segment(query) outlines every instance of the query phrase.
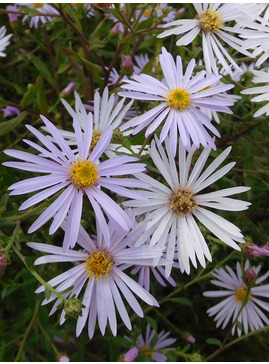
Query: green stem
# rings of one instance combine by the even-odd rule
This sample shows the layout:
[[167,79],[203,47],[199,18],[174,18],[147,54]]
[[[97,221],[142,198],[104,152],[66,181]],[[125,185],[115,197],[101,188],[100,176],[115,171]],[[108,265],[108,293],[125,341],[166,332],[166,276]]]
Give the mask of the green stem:
[[40,304],[40,302],[41,301],[37,300],[34,311],[33,316],[27,329],[25,333],[22,341],[20,345],[19,350],[14,362],[17,362],[19,359],[22,353],[25,342],[29,334],[33,324],[35,320],[38,313],[39,308]]
[[12,246],[12,248],[14,251],[22,261],[26,267],[30,272],[45,288],[52,293],[62,301],[66,303],[67,301],[67,299],[62,296],[61,293],[56,290],[52,287],[45,281],[41,278],[39,274],[31,267],[30,268],[26,262],[24,257],[16,247]]
[[9,242],[5,249],[6,252],[8,252],[12,246],[16,238],[18,232],[20,228],[21,221],[22,220],[18,219],[15,227]]
[[42,332],[46,339],[50,344],[52,348],[56,355],[57,357],[59,354],[59,352],[46,331],[43,327],[40,321],[39,320],[38,318],[37,321],[37,322]]
[[221,352],[225,350],[235,344],[247,338],[257,334],[260,333],[265,332],[263,331],[269,330],[269,325],[268,325],[261,328],[259,329],[251,332],[242,336],[241,336],[234,340],[222,346],[213,353],[206,358],[205,359],[206,362],[209,361],[219,354]]

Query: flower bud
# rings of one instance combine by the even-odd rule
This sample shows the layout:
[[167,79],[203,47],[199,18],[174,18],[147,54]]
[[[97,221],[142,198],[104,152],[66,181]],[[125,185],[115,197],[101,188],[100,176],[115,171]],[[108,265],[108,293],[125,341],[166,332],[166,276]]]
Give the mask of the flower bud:
[[190,354],[189,359],[191,360],[189,361],[196,362],[202,362],[203,360],[202,354],[201,356],[200,354],[196,352],[197,353]]
[[74,88],[75,84],[72,80],[67,86],[67,87],[63,89],[60,95],[62,97],[64,97],[70,95]]
[[184,13],[186,9],[184,7],[180,9],[179,9],[176,14],[176,18],[180,18]]
[[137,348],[135,347],[134,347],[129,350],[129,351],[124,354],[120,356],[119,361],[122,362],[133,362],[137,356],[139,352]]
[[123,134],[120,129],[114,129],[113,131],[112,140],[111,138],[111,143],[120,144],[122,144],[123,140]]
[[[17,23],[18,19],[18,14],[10,13],[8,13],[9,21],[11,25],[11,26],[15,24],[13,23]],[[14,11],[19,11],[18,7],[16,6],[18,5],[8,5],[6,8],[7,11],[11,11],[16,12]]]
[[243,280],[247,286],[253,285],[255,282],[257,278],[257,276],[254,270],[252,269],[246,269],[248,270],[244,271],[243,278]]
[[195,336],[194,338],[189,332],[186,332],[185,335],[185,337],[184,337],[186,341],[187,341],[193,344],[194,343],[196,342]]
[[8,252],[5,251],[4,248],[0,247],[0,275],[1,277],[4,273],[7,266],[8,265],[11,263],[10,257]]
[[250,244],[252,245],[247,245],[244,250],[244,253],[249,257],[254,258],[260,256],[269,256],[269,246],[268,244],[263,246],[264,247],[259,247],[255,244]]
[[130,56],[123,56],[122,68],[122,72],[126,75],[132,75],[134,70],[134,65]]
[[64,310],[66,313],[68,315],[72,317],[77,319],[78,317],[82,315],[82,310],[84,306],[78,298],[74,297],[72,297],[65,303]]
[[66,354],[60,353],[57,357],[56,361],[59,362],[69,362],[70,360],[68,356]]
[[111,30],[111,34],[114,36],[116,36],[119,32],[123,32],[124,31],[124,27],[122,23],[118,22],[119,23],[115,24]]
[[13,106],[6,106],[6,107],[2,109],[3,113],[4,113],[4,117],[7,117],[15,115],[19,115],[20,113],[19,109]]

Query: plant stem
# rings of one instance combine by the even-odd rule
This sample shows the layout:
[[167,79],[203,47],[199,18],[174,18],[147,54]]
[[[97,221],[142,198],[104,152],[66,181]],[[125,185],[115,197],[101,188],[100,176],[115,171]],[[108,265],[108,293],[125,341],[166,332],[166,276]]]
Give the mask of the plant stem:
[[19,350],[15,359],[14,362],[17,362],[19,359],[23,350],[24,345],[27,338],[38,313],[39,308],[40,304],[40,302],[38,299],[36,302],[34,311],[33,316],[24,335],[23,339],[20,345]]
[[39,319],[37,319],[37,322],[42,332],[46,339],[50,344],[52,348],[56,355],[57,356],[59,355],[59,351],[58,350],[50,338],[48,334],[44,328],[43,327]]
[[220,353],[233,345],[247,338],[262,332],[269,330],[269,325],[259,329],[251,332],[242,336],[241,336],[234,340],[224,345],[219,348],[213,353],[206,358],[205,359],[206,362],[211,360],[212,359]]
[[8,252],[12,246],[16,238],[18,232],[20,228],[21,220],[22,219],[18,219],[16,223],[16,225],[13,232],[9,242],[5,249],[6,252]]

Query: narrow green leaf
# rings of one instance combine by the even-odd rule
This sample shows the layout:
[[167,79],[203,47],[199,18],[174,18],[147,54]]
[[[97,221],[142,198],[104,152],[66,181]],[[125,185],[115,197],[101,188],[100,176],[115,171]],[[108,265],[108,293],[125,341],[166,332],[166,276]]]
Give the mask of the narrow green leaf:
[[28,57],[30,58],[30,59],[34,65],[41,73],[46,79],[54,88],[56,87],[56,83],[54,78],[50,72],[50,71],[46,64],[38,57],[32,55]]
[[180,297],[176,298],[172,298],[168,301],[170,301],[178,303],[189,306],[193,306],[193,302],[189,299],[184,297]]
[[220,347],[222,344],[220,340],[214,338],[210,338],[206,340],[207,343],[211,345],[215,345]]
[[0,136],[2,136],[8,133],[19,125],[25,118],[28,113],[27,111],[24,111],[14,118],[8,121],[0,123]]

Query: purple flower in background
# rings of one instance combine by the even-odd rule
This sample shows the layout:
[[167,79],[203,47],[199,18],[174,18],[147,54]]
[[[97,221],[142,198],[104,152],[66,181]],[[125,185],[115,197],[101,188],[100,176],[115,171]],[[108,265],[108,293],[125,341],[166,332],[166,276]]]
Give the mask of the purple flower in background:
[[[146,333],[146,335],[145,340],[142,335],[139,335],[138,339],[137,340],[137,346],[139,350],[139,352],[151,357],[150,358],[154,361],[157,362],[165,362],[167,359],[166,355],[160,352],[157,351],[161,350],[165,350],[170,351],[175,349],[171,347],[170,347],[176,340],[176,339],[168,337],[170,333],[170,332],[161,331],[161,333],[157,334],[155,330],[150,328],[150,324],[147,324]],[[156,334],[158,338],[156,342],[153,347],[152,345],[153,339],[154,339]]]
[[[128,188],[145,187],[145,183],[133,178],[112,178],[116,176],[121,176],[135,174],[145,169],[145,164],[135,163],[138,158],[126,156],[119,156],[100,162],[99,159],[107,148],[112,136],[113,131],[111,126],[107,127],[97,143],[91,151],[91,147],[93,132],[93,125],[92,114],[88,113],[86,121],[84,135],[78,122],[75,118],[73,124],[79,154],[75,155],[58,130],[47,118],[40,115],[51,136],[46,136],[30,125],[26,126],[38,139],[44,146],[43,147],[29,140],[24,140],[24,142],[38,151],[42,155],[35,155],[27,152],[14,150],[6,150],[5,154],[23,161],[24,162],[4,162],[5,166],[38,173],[43,173],[47,175],[32,178],[17,182],[10,186],[11,195],[18,195],[43,190],[26,200],[19,209],[24,210],[62,191],[56,199],[36,220],[27,231],[33,233],[53,217],[53,221],[49,230],[49,234],[53,234],[59,227],[67,215],[68,222],[63,243],[64,250],[74,246],[77,238],[82,213],[83,201],[83,196],[87,195],[99,224],[102,228],[106,244],[110,245],[110,237],[104,213],[113,224],[117,231],[121,229],[128,231],[133,225],[132,221],[123,209],[101,189],[105,188],[119,195],[131,198],[141,198],[140,192]],[[51,142],[50,137],[54,139],[58,146]]]
[[139,352],[137,348],[135,347],[132,348],[127,352],[121,356],[119,361],[122,362],[133,362],[137,356]]
[[43,23],[43,24],[51,21],[52,20],[52,16],[50,15],[59,15],[59,12],[52,6],[48,4],[44,3],[18,3],[18,5],[21,5],[26,6],[39,12],[43,14],[44,15],[39,15],[33,16],[25,15],[22,20],[24,22],[28,20],[30,17],[30,22],[29,26],[30,28],[35,27],[33,28],[38,28],[39,24],[39,22]]
[[6,107],[2,109],[3,113],[4,113],[4,117],[8,117],[14,115],[19,115],[20,113],[19,109],[13,106],[6,106]]
[[62,90],[61,94],[64,96],[70,95],[73,90],[75,86],[75,82],[71,81],[67,86],[67,87]]
[[[78,297],[83,290],[84,294],[82,303],[85,307],[82,310],[82,315],[78,318],[76,328],[76,335],[79,337],[88,319],[88,334],[91,339],[94,334],[96,322],[98,322],[101,333],[104,335],[107,324],[109,323],[113,336],[117,335],[117,324],[116,311],[128,329],[132,329],[131,322],[123,301],[123,297],[138,316],[143,318],[143,311],[134,295],[134,294],[148,304],[158,307],[159,305],[153,296],[127,275],[123,272],[125,264],[138,265],[152,265],[155,258],[159,257],[162,253],[161,249],[148,246],[134,248],[129,246],[134,245],[133,240],[137,239],[137,234],[122,232],[120,235],[116,233],[110,223],[109,230],[111,244],[108,248],[103,238],[101,228],[97,223],[97,235],[96,239],[92,239],[80,225],[77,242],[83,249],[83,251],[68,250],[64,253],[62,248],[50,245],[38,243],[27,243],[31,248],[51,254],[37,259],[35,265],[55,262],[76,262],[75,266],[47,282],[59,292],[70,288],[72,289],[62,295],[67,299],[74,297]],[[61,302],[53,293],[49,299],[45,299],[42,303],[44,305],[56,300],[52,309],[50,315],[54,313]],[[65,312],[63,309],[60,320],[61,325],[65,320]],[[46,287],[42,286],[36,290],[36,293],[44,292]],[[64,230],[68,227],[66,220],[63,225]],[[85,291],[82,289],[86,286]]]
[[[16,23],[18,20],[18,14],[8,13],[9,21],[11,23]],[[19,10],[16,4],[12,5],[8,5],[6,8],[6,10],[11,11],[15,11],[13,12],[19,11]]]
[[[231,319],[233,323],[236,318],[243,328],[242,330],[235,324],[233,325],[232,334],[234,334],[237,326],[237,333],[240,337],[243,331],[247,334],[249,330],[253,331],[263,327],[264,325],[269,325],[269,320],[261,310],[261,308],[269,312],[269,304],[257,298],[256,296],[269,297],[269,284],[261,286],[257,286],[269,277],[269,271],[259,278],[251,282],[251,286],[246,285],[245,280],[245,272],[250,270],[250,265],[248,259],[245,264],[243,273],[239,261],[236,265],[236,273],[228,266],[226,266],[226,271],[222,268],[216,270],[211,274],[215,279],[210,282],[218,287],[223,287],[223,290],[209,291],[202,293],[207,297],[227,297],[219,303],[208,310],[209,316],[215,316],[214,320],[217,327],[221,326],[223,330]],[[257,267],[252,267],[252,271],[257,275],[261,269],[261,265]],[[244,303],[243,309],[241,308]]]

